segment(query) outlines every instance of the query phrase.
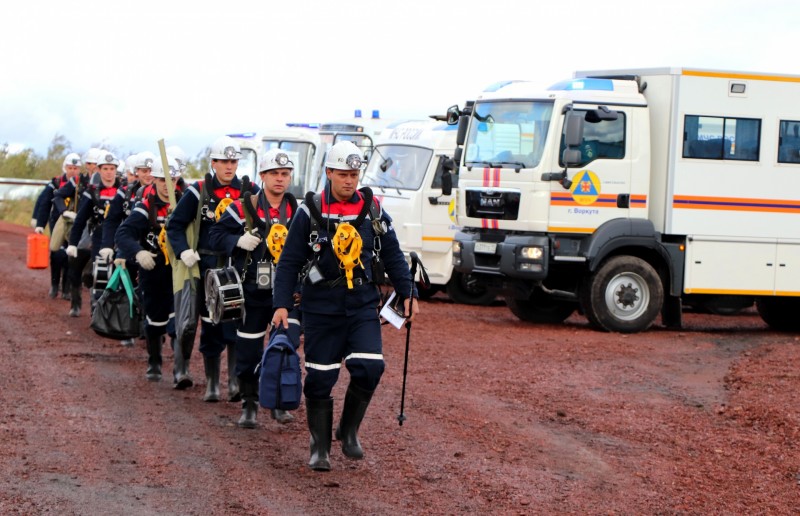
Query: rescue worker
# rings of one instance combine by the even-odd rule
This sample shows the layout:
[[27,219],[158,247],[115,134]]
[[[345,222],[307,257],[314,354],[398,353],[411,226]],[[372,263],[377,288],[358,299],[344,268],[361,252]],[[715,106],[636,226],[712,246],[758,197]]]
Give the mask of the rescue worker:
[[[99,258],[107,263],[113,261],[115,244],[115,234],[120,225],[131,213],[136,203],[142,200],[144,188],[152,183],[151,170],[155,157],[152,153],[145,151],[129,157],[130,167],[133,172],[133,181],[122,184],[118,189],[109,206],[102,228],[101,248],[98,253]],[[136,284],[138,276],[138,267],[135,259],[129,259],[126,264],[132,281]],[[134,339],[124,339],[119,342],[126,347],[134,346]]]
[[[59,215],[58,211],[53,205],[53,199],[55,192],[66,185],[72,180],[77,177],[80,171],[81,163],[80,156],[76,153],[71,153],[65,156],[62,166],[62,174],[52,179],[44,188],[37,201],[37,211],[35,215],[34,225],[36,233],[43,233],[45,224],[49,225],[51,234]],[[53,299],[58,295],[59,285],[61,285],[62,299],[70,299],[68,284],[68,258],[65,251],[65,247],[61,246],[57,251],[50,251],[51,286],[48,296]]]
[[[91,149],[84,156],[84,170],[54,192],[53,199],[53,208],[57,214],[56,220],[60,217],[67,219],[71,227],[74,222],[80,199],[83,193],[89,184],[91,171],[96,169],[96,151],[100,149]],[[90,259],[90,250],[83,248],[77,249],[77,257],[68,256],[67,268],[68,282],[70,290],[69,296],[71,301],[70,316],[75,317],[80,316],[81,299],[80,283],[84,268]],[[65,237],[65,249],[68,244],[70,233],[69,230]],[[93,160],[95,162],[86,162],[86,158]]]
[[315,195],[309,194],[293,219],[278,266],[274,284],[274,325],[288,328],[288,314],[294,304],[293,295],[298,274],[305,268],[300,304],[303,321],[306,377],[303,390],[306,400],[307,419],[311,436],[309,465],[313,470],[329,471],[333,408],[332,389],[337,381],[342,361],[351,375],[336,435],[341,441],[343,454],[354,459],[364,458],[357,432],[384,370],[378,309],[380,294],[377,285],[383,282],[382,267],[387,274],[410,321],[418,312],[417,293],[389,216],[384,212],[368,188],[356,190],[362,162],[359,150],[352,142],[342,141],[331,147],[325,162],[327,184],[323,192]]
[[[151,175],[154,179],[155,187],[148,189],[148,193],[135,207],[131,213],[118,228],[114,239],[118,248],[120,259],[133,260],[138,264],[139,289],[145,320],[145,337],[148,356],[148,365],[145,375],[149,381],[160,381],[162,377],[162,343],[165,335],[169,333],[174,346],[174,327],[169,324],[174,315],[172,276],[172,267],[167,263],[166,234],[164,227],[169,208],[169,192],[162,163],[158,160],[151,162]],[[175,182],[179,176],[179,166],[173,158],[168,158],[169,174]],[[181,194],[176,189],[176,199]],[[172,372],[175,379],[177,370]]]
[[[224,135],[213,142],[209,156],[214,174],[207,174],[205,179],[189,185],[167,224],[168,238],[175,254],[189,268],[199,262],[200,270],[200,279],[197,290],[198,311],[201,315],[201,332],[199,349],[203,357],[207,384],[203,401],[214,402],[220,401],[220,379],[221,355],[227,346],[228,368],[228,401],[240,401],[241,397],[235,371],[235,352],[236,328],[235,320],[213,324],[206,309],[204,280],[206,271],[220,267],[227,261],[228,256],[223,252],[212,250],[209,240],[210,229],[226,209],[229,203],[239,199],[246,187],[256,194],[259,187],[243,183],[236,175],[241,152],[238,142]],[[196,251],[189,247],[186,233],[190,223],[195,222],[200,225]]]
[[[285,151],[276,148],[266,152],[260,161],[258,171],[262,184],[261,194],[236,201],[229,206],[218,222],[210,229],[210,240],[212,248],[234,257],[237,271],[241,271],[244,300],[244,316],[236,335],[236,373],[242,395],[242,415],[238,422],[241,428],[255,428],[258,405],[258,379],[256,369],[262,357],[267,329],[272,317],[272,278],[292,216],[297,211],[297,200],[288,191],[294,166]],[[291,414],[283,410],[273,409],[270,415],[281,423],[288,423],[294,419]],[[296,332],[299,339],[299,322],[295,318]],[[250,200],[250,207],[245,204],[246,200]]]
[[[90,184],[81,195],[73,225],[70,231],[69,244],[65,253],[77,261],[78,257],[78,247],[85,228],[88,226],[91,240],[91,246],[87,260],[92,260],[97,257],[101,247],[102,233],[102,226],[107,210],[119,187],[119,180],[117,176],[117,169],[119,162],[113,153],[107,152],[99,160],[97,172],[100,178],[100,184]],[[81,303],[81,274],[83,267],[70,267],[72,305],[70,316],[76,317],[80,315]],[[92,308],[96,300],[92,298],[91,302]]]

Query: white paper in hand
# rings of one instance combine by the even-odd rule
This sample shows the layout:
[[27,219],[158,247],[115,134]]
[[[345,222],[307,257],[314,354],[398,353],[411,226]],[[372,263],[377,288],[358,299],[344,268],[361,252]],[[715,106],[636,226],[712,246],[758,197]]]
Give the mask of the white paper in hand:
[[399,298],[396,298],[396,293],[392,291],[392,293],[380,312],[380,316],[384,318],[385,320],[398,329],[401,329],[406,319],[403,315],[403,307],[398,305]]

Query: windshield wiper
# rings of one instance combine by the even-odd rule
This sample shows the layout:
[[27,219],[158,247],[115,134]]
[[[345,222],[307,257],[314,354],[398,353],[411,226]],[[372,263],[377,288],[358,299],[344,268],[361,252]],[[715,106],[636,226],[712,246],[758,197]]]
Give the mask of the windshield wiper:
[[490,161],[469,161],[465,163],[468,165],[468,170],[471,170],[471,165],[477,164],[482,165],[487,165],[491,168],[502,168],[502,165],[515,165],[515,172],[519,173],[521,169],[526,167],[526,163],[515,161],[498,161],[494,162]]

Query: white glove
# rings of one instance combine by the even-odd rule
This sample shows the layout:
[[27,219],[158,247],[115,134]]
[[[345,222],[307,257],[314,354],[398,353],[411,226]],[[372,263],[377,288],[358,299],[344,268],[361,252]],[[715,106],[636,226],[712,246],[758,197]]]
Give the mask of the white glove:
[[98,252],[98,256],[103,260],[107,262],[109,262],[113,256],[114,252],[112,248],[101,248]]
[[148,271],[154,269],[155,265],[155,259],[156,254],[145,250],[143,250],[136,253],[136,260],[143,269]]
[[75,258],[77,257],[77,247],[73,245],[69,245],[66,249],[66,252],[67,256]]
[[66,218],[72,220],[74,220],[76,216],[76,214],[75,212],[70,210],[67,210],[62,213],[62,215]]
[[247,251],[252,251],[258,246],[261,241],[261,237],[250,233],[246,233],[240,237],[237,242],[237,246]]
[[187,249],[181,253],[180,258],[186,266],[190,268],[194,266],[200,259],[199,254],[195,251],[191,249]]
[[32,228],[36,228],[37,226],[37,220],[36,218],[32,218],[30,222],[31,229]]
[[42,234],[45,228],[37,226],[35,229],[35,233],[40,234]]

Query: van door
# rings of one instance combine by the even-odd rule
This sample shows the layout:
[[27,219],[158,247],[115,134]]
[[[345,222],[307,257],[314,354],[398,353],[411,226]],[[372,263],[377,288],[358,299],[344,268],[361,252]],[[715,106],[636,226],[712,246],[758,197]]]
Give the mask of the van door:
[[[630,108],[608,106],[619,113],[616,120],[604,120],[593,123],[584,122],[583,140],[580,145],[581,161],[578,165],[569,169],[567,176],[571,182],[568,189],[557,181],[550,182],[551,193],[548,230],[554,232],[579,233],[591,233],[604,222],[617,218],[629,218],[631,203],[640,201],[638,196],[631,196],[631,139],[625,136],[633,133],[629,128],[632,118]],[[563,132],[558,153],[559,167],[563,169],[562,155],[565,146]],[[575,112],[587,111],[598,106],[576,106]]]

